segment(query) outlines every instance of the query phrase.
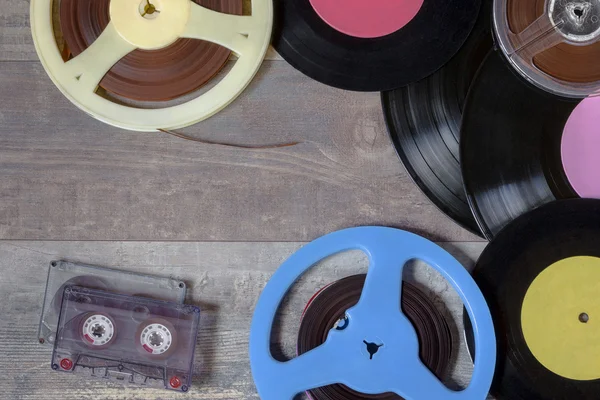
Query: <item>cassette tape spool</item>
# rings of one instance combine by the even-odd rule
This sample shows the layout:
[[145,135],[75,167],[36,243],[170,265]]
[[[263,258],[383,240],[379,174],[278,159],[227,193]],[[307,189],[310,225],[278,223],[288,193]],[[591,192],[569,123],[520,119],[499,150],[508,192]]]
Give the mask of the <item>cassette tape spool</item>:
[[494,5],[494,28],[500,48],[511,64],[522,76],[540,88],[549,92],[560,96],[580,98],[600,94],[600,70],[598,66],[600,62],[600,1],[596,0],[495,0]]
[[[85,51],[65,62],[55,37],[53,22],[53,5],[55,0],[32,0],[30,8],[32,35],[39,58],[46,71],[55,84],[68,99],[85,112],[106,123],[129,130],[150,131],[181,128],[201,121],[217,113],[229,104],[245,89],[257,72],[268,49],[273,23],[273,0],[253,0],[251,15],[240,16],[213,11],[188,0],[110,0],[110,21],[100,35]],[[181,38],[196,39],[218,44],[230,50],[239,57],[230,71],[213,87],[196,97],[178,104],[161,103],[145,109],[135,104],[131,105],[100,95],[98,88],[99,83],[117,62],[136,49],[150,51],[163,49]]]
[[194,355],[201,311],[194,306],[119,294],[73,286],[67,286],[64,291],[56,339],[52,359],[52,369],[92,377],[112,380],[128,384],[163,388],[185,392],[189,390],[192,380]]
[[103,290],[122,294],[152,298],[172,302],[183,303],[186,292],[186,286],[184,282],[175,279],[145,275],[78,263],[59,260],[50,263],[42,313],[40,320],[38,339],[41,344],[53,345],[54,344],[64,289],[68,286],[81,286],[90,289]]
[[[262,400],[291,400],[297,394],[312,389],[338,383],[363,394],[395,393],[407,400],[452,399],[480,400],[487,396],[493,378],[496,356],[495,335],[489,308],[476,284],[461,264],[437,245],[416,235],[396,229],[377,227],[361,227],[332,233],[310,243],[291,256],[275,273],[261,294],[253,318],[250,335],[250,362],[257,389]],[[318,262],[332,255],[349,250],[361,250],[368,256],[370,264],[363,291],[357,305],[347,310],[348,325],[342,330],[331,329],[323,344],[287,362],[274,360],[270,350],[271,329],[279,306],[288,290],[300,276]],[[473,322],[477,354],[473,376],[470,384],[463,392],[455,392],[445,387],[419,359],[419,344],[415,330],[400,308],[402,271],[405,264],[413,259],[421,259],[439,271],[457,290]]]

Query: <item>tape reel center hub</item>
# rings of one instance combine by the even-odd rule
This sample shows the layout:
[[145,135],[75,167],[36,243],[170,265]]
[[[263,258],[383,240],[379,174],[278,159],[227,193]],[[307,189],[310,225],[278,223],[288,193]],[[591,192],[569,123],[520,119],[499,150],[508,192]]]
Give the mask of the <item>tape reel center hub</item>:
[[112,0],[110,4],[110,16],[115,28],[124,40],[141,49],[148,50],[154,50],[163,48],[175,42],[182,34],[189,19],[191,7],[191,0]]
[[91,314],[93,315],[88,315],[83,324],[81,332],[82,337],[89,344],[93,346],[103,346],[112,340],[115,334],[115,328],[112,321],[105,315],[101,314]]
[[158,332],[153,332],[153,333],[149,335],[149,344],[153,347],[160,347],[164,342],[164,337]]
[[577,1],[561,0],[552,0],[549,5],[548,9],[548,13],[552,23],[556,28],[565,38],[571,42],[584,44],[597,41],[600,37],[600,0],[581,0]]
[[142,346],[148,353],[155,354],[161,354],[166,352],[171,347],[173,339],[172,334],[168,327],[160,323],[156,323],[147,326],[142,332],[140,338],[140,342]]
[[160,11],[156,6],[154,3],[155,0],[143,0],[140,2],[139,11],[141,16],[147,19],[152,19],[156,18],[160,15]]
[[373,360],[373,357],[379,350],[383,345],[384,344],[380,344],[373,342],[368,342],[367,340],[363,340],[364,345],[365,344],[367,351],[369,354],[369,359]]
[[105,335],[106,331],[104,327],[100,324],[95,324],[92,328],[91,330],[92,334],[95,338],[101,338]]

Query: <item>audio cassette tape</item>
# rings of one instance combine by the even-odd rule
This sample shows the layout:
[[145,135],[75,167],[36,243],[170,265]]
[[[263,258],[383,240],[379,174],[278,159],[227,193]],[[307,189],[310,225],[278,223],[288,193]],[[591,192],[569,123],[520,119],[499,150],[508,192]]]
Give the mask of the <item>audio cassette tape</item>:
[[186,292],[186,286],[184,282],[176,279],[152,276],[122,271],[95,266],[58,260],[50,263],[42,313],[39,326],[38,339],[41,344],[54,345],[55,336],[64,289],[68,286],[80,286],[88,288],[108,291],[122,294],[146,297],[168,301],[183,303]]
[[200,309],[194,306],[102,291],[76,286],[66,286],[63,295],[51,365],[54,370],[76,374],[85,377],[109,380],[131,385],[169,389],[184,392],[189,390],[192,380],[194,356],[200,317]]

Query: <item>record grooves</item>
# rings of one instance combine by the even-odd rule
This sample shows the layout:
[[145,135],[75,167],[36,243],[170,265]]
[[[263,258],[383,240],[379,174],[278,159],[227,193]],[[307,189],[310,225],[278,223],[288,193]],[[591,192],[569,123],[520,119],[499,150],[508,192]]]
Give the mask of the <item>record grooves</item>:
[[[298,356],[317,347],[323,343],[331,329],[343,329],[343,322],[345,311],[355,305],[359,300],[364,284],[366,275],[355,275],[340,280],[324,288],[310,301],[303,316],[298,336],[297,349]],[[452,339],[449,327],[445,319],[432,302],[425,294],[413,285],[403,282],[402,297],[402,310],[415,327],[420,345],[420,358],[429,369],[440,379],[444,379],[449,367],[452,351]],[[394,394],[365,395],[354,391],[343,385],[331,385],[308,391],[309,397],[314,400],[326,400],[401,399],[398,395]]]
[[493,239],[503,227],[516,217],[541,205],[557,199],[576,198],[576,194],[564,172],[561,156],[561,140],[565,126],[578,101],[553,96],[538,89],[523,80],[512,71],[498,52],[492,52],[486,59],[475,78],[467,99],[461,134],[461,161],[466,193],[474,214],[486,238]]
[[400,158],[408,172],[419,187],[438,208],[463,227],[480,236],[481,232],[469,207],[464,190],[460,166],[459,153],[460,127],[465,99],[473,78],[492,45],[491,24],[490,26],[491,1],[484,1],[478,20],[469,38],[456,56],[444,67],[426,79],[397,90],[382,93],[382,104],[388,130]]
[[374,38],[360,38],[347,35],[333,28],[319,17],[309,0],[282,0],[276,2],[276,22],[273,45],[286,61],[303,73],[320,82],[343,89],[359,91],[380,91],[394,89],[422,79],[436,71],[455,55],[466,40],[474,25],[479,12],[481,0],[425,0],[417,15],[405,26],[390,35]]
[[[561,294],[545,294],[545,301],[554,304],[556,308],[574,306],[567,314],[566,320],[546,319],[543,323],[559,323],[560,329],[542,331],[544,338],[561,337],[563,330],[577,330],[596,329],[580,318],[580,312],[599,309],[595,288],[598,282],[590,277],[598,275],[600,267],[600,201],[591,199],[574,199],[553,202],[519,217],[502,230],[484,251],[477,263],[473,275],[487,300],[495,322],[498,341],[498,356],[492,394],[500,399],[531,400],[566,400],[577,399],[588,400],[597,399],[600,392],[600,376],[590,379],[568,379],[550,370],[552,361],[545,365],[531,352],[535,341],[530,341],[525,328],[529,328],[531,317],[524,317],[534,284],[545,274],[560,263],[567,266],[574,274],[581,265],[581,260],[591,260],[595,267],[587,280],[577,281],[575,287],[569,286],[562,288],[574,298],[565,299]],[[561,341],[557,347],[564,347],[568,350],[566,359],[577,359],[597,365],[597,360],[591,356],[599,349],[597,335],[592,335],[591,343],[579,343],[567,340]],[[581,309],[575,303],[577,298],[592,290],[592,302]],[[552,312],[554,307],[537,308],[536,313]],[[558,280],[558,285],[568,285],[562,280]],[[597,315],[592,312],[589,317],[589,321]],[[555,349],[550,347],[545,352],[551,352]],[[577,362],[571,366],[577,369]]]

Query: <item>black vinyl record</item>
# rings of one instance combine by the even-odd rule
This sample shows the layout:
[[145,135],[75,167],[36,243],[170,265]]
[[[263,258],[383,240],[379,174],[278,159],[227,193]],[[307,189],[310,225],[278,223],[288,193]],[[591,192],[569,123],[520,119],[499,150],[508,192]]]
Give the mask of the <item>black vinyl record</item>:
[[391,90],[420,80],[435,72],[452,58],[465,42],[475,23],[482,0],[425,0],[417,15],[404,27],[391,34],[376,38],[360,38],[347,35],[333,28],[318,15],[309,0],[277,0],[273,44],[280,55],[294,67],[306,75],[320,82],[343,89],[359,91],[378,91]]
[[408,172],[415,182],[434,204],[461,226],[478,235],[482,235],[471,211],[465,194],[460,166],[459,151],[460,128],[464,103],[473,78],[485,57],[492,48],[491,17],[491,1],[484,0],[478,20],[471,34],[457,55],[446,65],[428,78],[399,89],[382,93],[382,103],[388,130],[400,158]]
[[[567,266],[567,274],[577,270],[580,258],[594,258],[594,270],[600,269],[600,226],[600,201],[591,199],[572,199],[555,201],[524,214],[506,226],[486,248],[477,262],[473,275],[489,305],[495,325],[498,347],[497,364],[491,392],[498,400],[588,400],[600,398],[600,379],[590,379],[584,380],[568,378],[551,371],[551,367],[542,363],[534,354],[525,334],[524,324],[529,323],[522,311],[532,286],[541,275],[565,260],[576,260]],[[568,313],[566,320],[558,320],[561,326],[573,323],[567,330],[574,326],[598,332],[588,321],[577,320],[580,310],[576,305],[573,313]],[[585,346],[591,346],[587,342],[583,344],[581,354],[572,354],[571,347],[580,344],[561,340],[559,346],[566,346],[568,356],[594,357],[585,353]],[[579,289],[585,285],[597,287],[598,282],[577,282],[575,288],[564,287],[576,297],[581,295]],[[564,298],[561,294],[554,292],[548,298],[555,304],[565,303],[569,308],[573,302]],[[543,330],[544,335],[562,338],[564,334],[561,330]],[[600,348],[600,338],[597,334],[592,337],[592,346]],[[589,308],[597,309],[597,296],[594,296]],[[591,313],[589,322],[599,316]],[[559,279],[557,285],[568,285]],[[590,362],[597,366],[597,358]],[[597,276],[596,271],[589,276]]]
[[516,75],[497,52],[491,52],[483,63],[472,84],[467,98],[461,131],[461,164],[466,193],[474,215],[484,235],[489,239],[494,238],[503,227],[515,218],[536,207],[554,200],[578,197],[566,177],[561,161],[561,140],[566,122],[579,101],[556,97],[535,88]]

